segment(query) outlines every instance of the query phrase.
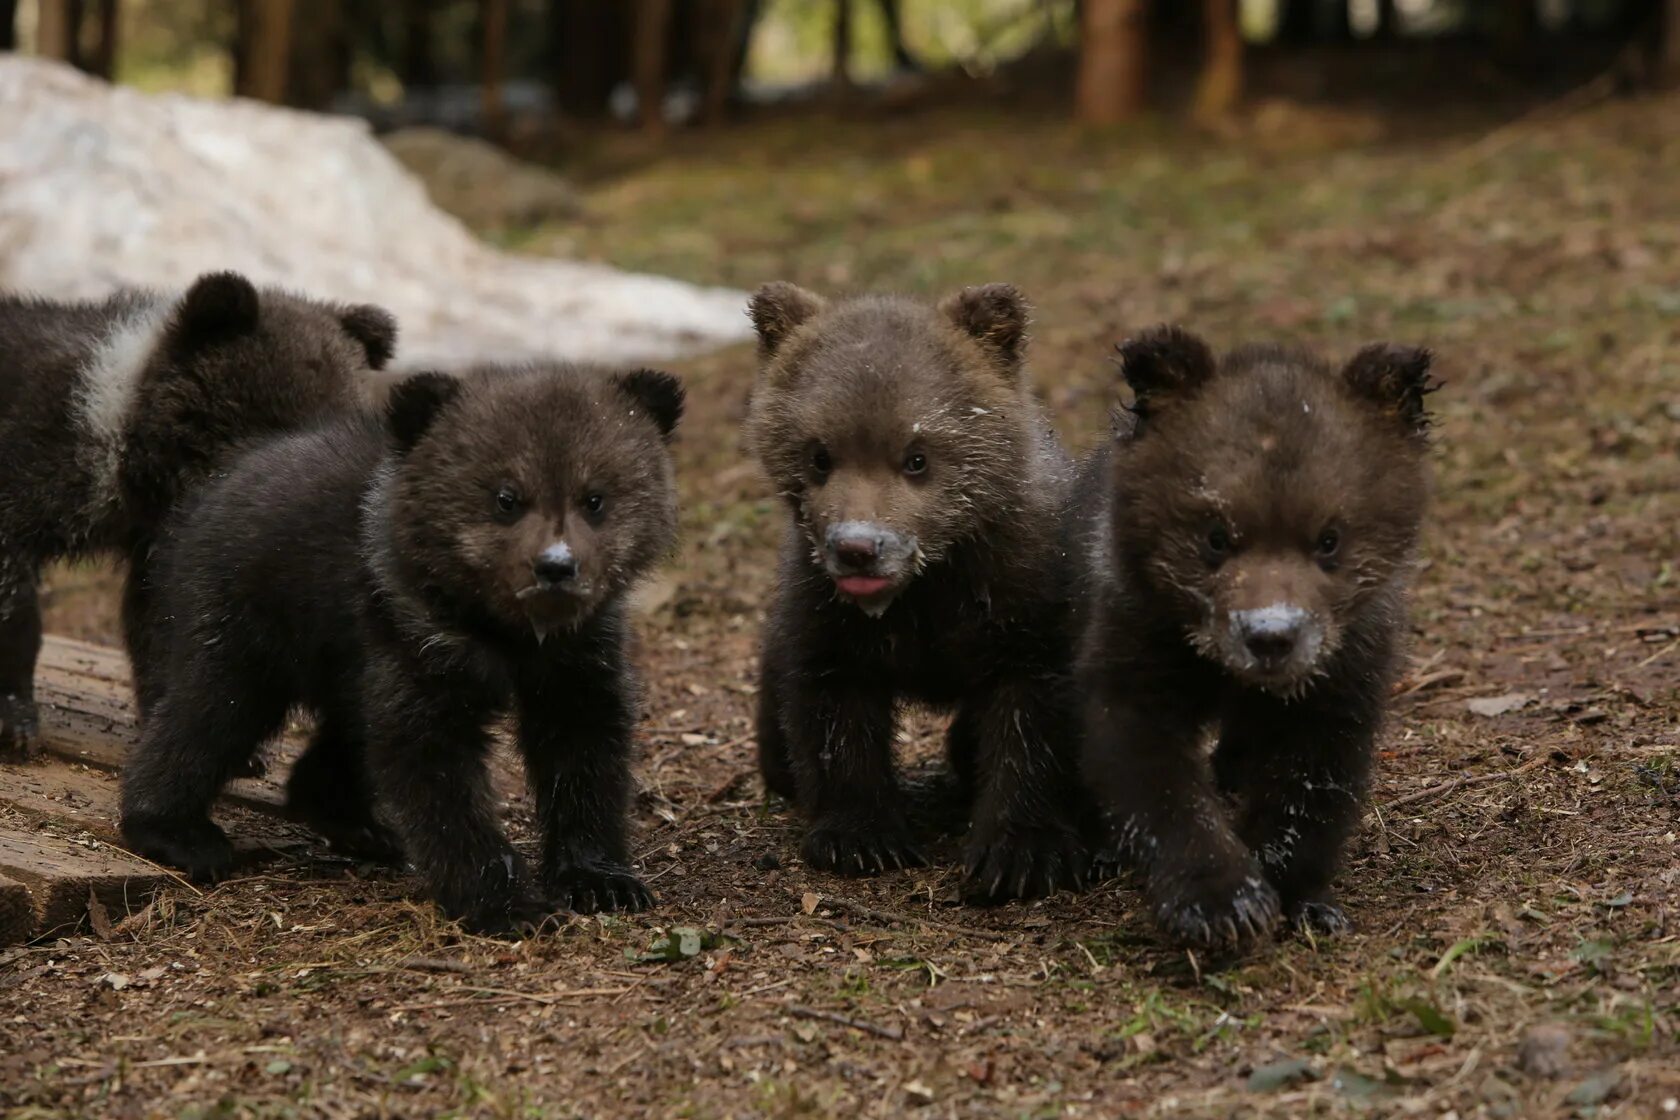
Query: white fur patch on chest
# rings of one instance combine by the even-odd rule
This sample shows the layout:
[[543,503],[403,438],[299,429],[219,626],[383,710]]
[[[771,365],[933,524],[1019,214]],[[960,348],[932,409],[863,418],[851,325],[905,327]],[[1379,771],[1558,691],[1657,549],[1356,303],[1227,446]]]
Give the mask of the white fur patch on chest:
[[91,350],[81,371],[74,399],[75,418],[84,435],[88,469],[92,483],[90,515],[95,517],[118,500],[118,473],[124,447],[124,434],[139,391],[141,379],[167,328],[174,302],[160,297],[128,311]]

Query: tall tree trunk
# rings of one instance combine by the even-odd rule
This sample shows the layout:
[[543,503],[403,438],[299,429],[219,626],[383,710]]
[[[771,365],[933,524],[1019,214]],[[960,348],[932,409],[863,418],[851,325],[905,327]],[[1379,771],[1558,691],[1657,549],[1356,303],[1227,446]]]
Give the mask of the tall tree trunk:
[[39,0],[37,21],[37,51],[43,57],[74,63],[76,57],[79,5],[73,0]]
[[295,0],[247,0],[240,5],[239,62],[236,66],[236,91],[239,95],[282,105],[286,99]]
[[1236,109],[1242,95],[1243,81],[1243,45],[1238,23],[1237,0],[1203,0],[1203,40],[1205,44],[1205,57],[1194,100],[1193,115],[1198,121],[1211,122],[1224,118]]
[[699,62],[705,89],[703,119],[708,126],[721,125],[726,117],[739,72],[737,53],[745,49],[742,26],[750,16],[748,0],[710,0],[702,6],[701,19],[702,39]]
[[92,48],[87,54],[85,61],[87,71],[109,82],[113,78],[119,31],[119,9],[117,0],[97,0],[96,40]]
[[508,22],[508,0],[481,0],[482,67],[481,76],[482,113],[484,129],[487,135],[498,138],[506,135],[506,114],[504,96],[506,45]]
[[438,81],[434,40],[434,18],[433,0],[404,0],[402,7],[402,34],[400,48],[399,79],[406,89],[435,87]]
[[1658,0],[1652,54],[1654,83],[1660,88],[1671,88],[1680,87],[1680,0]]
[[13,51],[17,49],[16,18],[17,0],[0,0],[0,51]]
[[1127,120],[1141,111],[1145,104],[1145,59],[1147,43],[1146,0],[1083,0],[1076,102],[1078,118],[1086,124],[1105,125]]
[[836,90],[845,91],[851,86],[850,59],[852,48],[852,0],[836,0],[831,59],[831,83]]
[[671,0],[638,0],[634,31],[632,71],[642,129],[651,136],[661,136],[665,130],[665,112],[664,108],[671,8]]
[[334,97],[349,86],[352,51],[344,3],[340,0],[293,0],[294,12],[287,63],[286,105],[320,111],[330,105]]
[[549,10],[549,51],[551,79],[558,104],[565,113],[576,118],[593,119],[606,115],[611,95],[620,82],[630,79],[635,6],[623,0],[551,0]]

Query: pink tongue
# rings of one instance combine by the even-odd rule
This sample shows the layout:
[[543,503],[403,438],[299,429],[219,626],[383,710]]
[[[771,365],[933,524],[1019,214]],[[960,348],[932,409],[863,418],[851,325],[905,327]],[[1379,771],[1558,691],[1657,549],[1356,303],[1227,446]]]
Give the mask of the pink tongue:
[[836,579],[836,586],[845,594],[856,597],[868,596],[886,589],[890,584],[889,580],[881,577],[849,576]]

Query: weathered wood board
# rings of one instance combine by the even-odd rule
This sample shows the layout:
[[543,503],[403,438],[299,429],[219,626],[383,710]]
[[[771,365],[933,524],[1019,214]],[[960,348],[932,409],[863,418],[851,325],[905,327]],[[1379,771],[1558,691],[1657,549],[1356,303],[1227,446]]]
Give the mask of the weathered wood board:
[[[51,635],[45,641],[35,677],[44,757],[26,762],[0,761],[0,945],[86,927],[89,895],[98,898],[114,920],[146,901],[157,887],[172,880],[171,874],[121,849],[118,774],[127,753],[140,738],[125,655],[119,650]],[[305,732],[295,727],[268,749],[269,775],[230,782],[221,799],[225,806],[244,811],[233,836],[236,847],[254,857],[293,852],[306,845],[297,828],[283,819],[283,779],[290,763],[304,747]],[[496,789],[505,799],[517,796],[524,787],[519,768],[503,750],[493,768]]]

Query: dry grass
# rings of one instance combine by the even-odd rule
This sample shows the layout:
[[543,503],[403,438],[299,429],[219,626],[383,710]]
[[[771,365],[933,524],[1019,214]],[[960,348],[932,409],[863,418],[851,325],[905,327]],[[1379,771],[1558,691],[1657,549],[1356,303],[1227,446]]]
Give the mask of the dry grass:
[[[687,537],[668,598],[643,627],[653,702],[641,744],[640,859],[663,905],[636,919],[580,918],[518,945],[475,940],[439,923],[400,876],[316,860],[196,894],[173,890],[107,941],[90,935],[0,955],[0,1097],[19,1116],[743,1116],[1016,1116],[1397,1114],[1656,1116],[1680,1099],[1680,601],[1674,564],[1680,550],[1680,101],[1605,104],[1477,143],[1472,135],[1282,157],[1140,133],[1090,136],[1042,119],[957,114],[870,126],[808,121],[748,128],[593,187],[594,224],[535,231],[528,243],[712,281],[930,290],[993,278],[1019,281],[1038,303],[1034,366],[1065,432],[1082,442],[1098,429],[1113,384],[1105,355],[1114,338],[1159,319],[1183,320],[1221,342],[1283,335],[1342,349],[1373,336],[1426,341],[1441,353],[1439,495],[1415,617],[1414,658],[1386,738],[1375,800],[1343,882],[1358,933],[1332,941],[1289,940],[1245,960],[1201,960],[1156,942],[1127,885],[992,911],[955,908],[950,866],[859,883],[809,872],[796,861],[793,823],[760,803],[752,766],[753,631],[770,570],[776,513],[736,436],[752,359],[744,348],[685,365],[693,407],[680,445]],[[110,633],[105,604],[57,582],[53,622],[80,633]],[[694,958],[646,960],[659,936],[680,926],[700,932]],[[1530,699],[1505,715],[1476,716],[1465,702],[1515,692]]]

